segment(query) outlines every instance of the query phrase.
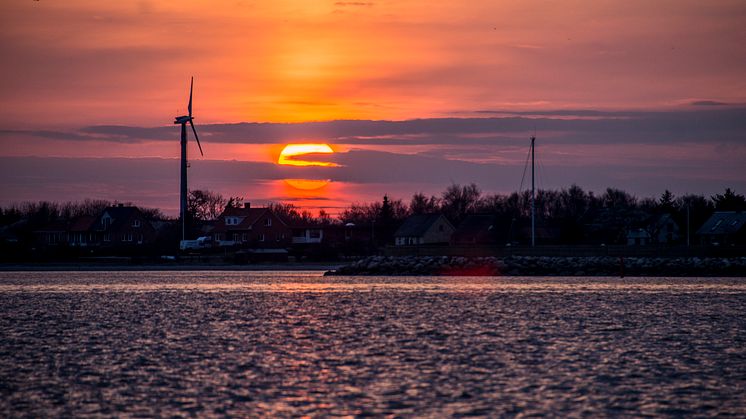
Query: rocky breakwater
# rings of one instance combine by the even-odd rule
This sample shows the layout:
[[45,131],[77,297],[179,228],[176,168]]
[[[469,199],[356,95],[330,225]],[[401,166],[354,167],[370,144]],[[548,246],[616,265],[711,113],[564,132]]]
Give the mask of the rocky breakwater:
[[396,257],[372,256],[341,267],[334,271],[329,271],[325,275],[437,275],[482,276],[504,275],[513,276],[622,276],[746,276],[746,257],[728,258],[711,258],[689,257],[665,258],[635,257],[554,257],[514,256],[502,258],[492,257],[469,258],[463,257],[418,257],[414,256]]

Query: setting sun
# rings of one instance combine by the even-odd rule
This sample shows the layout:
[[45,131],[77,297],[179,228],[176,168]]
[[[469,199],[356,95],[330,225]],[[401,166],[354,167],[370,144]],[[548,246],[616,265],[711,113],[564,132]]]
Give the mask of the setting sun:
[[301,156],[309,154],[333,154],[334,150],[327,144],[288,144],[280,153],[277,163],[282,165],[303,166],[312,166],[335,167],[339,165],[329,162],[301,160],[294,158],[297,156]]

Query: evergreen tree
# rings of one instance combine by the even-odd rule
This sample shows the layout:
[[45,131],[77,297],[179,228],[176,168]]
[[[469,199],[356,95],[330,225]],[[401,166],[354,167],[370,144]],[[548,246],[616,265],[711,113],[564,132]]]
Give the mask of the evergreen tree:
[[719,211],[741,211],[746,210],[746,198],[742,195],[737,194],[729,188],[726,189],[724,194],[717,194],[711,198],[715,205],[715,209]]
[[670,191],[666,189],[663,193],[660,198],[657,206],[660,211],[665,212],[670,212],[674,210],[674,195]]

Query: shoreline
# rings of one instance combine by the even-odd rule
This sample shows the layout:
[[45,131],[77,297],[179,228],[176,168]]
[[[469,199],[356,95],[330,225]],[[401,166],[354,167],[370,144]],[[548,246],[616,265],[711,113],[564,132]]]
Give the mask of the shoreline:
[[32,272],[97,271],[321,271],[328,272],[340,268],[344,263],[296,263],[282,264],[277,263],[271,264],[234,264],[222,264],[218,265],[202,264],[174,264],[164,265],[146,264],[140,265],[92,264],[69,263],[71,264],[6,264],[0,265],[0,272]]
[[342,266],[335,270],[326,272],[327,276],[357,275],[364,276],[408,276],[412,275],[437,276],[602,276],[625,277],[746,277],[746,257],[722,258],[702,258],[696,257],[684,258],[620,257],[553,257],[541,256],[479,257],[474,258],[458,257],[411,257],[373,256]]

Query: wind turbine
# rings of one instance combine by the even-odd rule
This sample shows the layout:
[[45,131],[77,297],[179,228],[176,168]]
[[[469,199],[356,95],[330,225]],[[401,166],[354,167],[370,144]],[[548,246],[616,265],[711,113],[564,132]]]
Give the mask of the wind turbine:
[[190,91],[188,109],[188,115],[178,116],[175,119],[174,124],[181,124],[181,144],[180,193],[180,216],[182,227],[182,241],[186,239],[186,219],[188,192],[187,181],[187,131],[186,124],[188,123],[191,127],[201,154],[203,156],[201,145],[195,128],[193,123],[192,108],[193,78],[192,76],[190,86]]

